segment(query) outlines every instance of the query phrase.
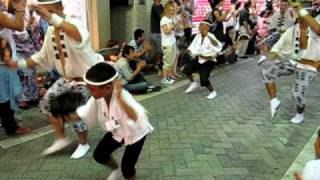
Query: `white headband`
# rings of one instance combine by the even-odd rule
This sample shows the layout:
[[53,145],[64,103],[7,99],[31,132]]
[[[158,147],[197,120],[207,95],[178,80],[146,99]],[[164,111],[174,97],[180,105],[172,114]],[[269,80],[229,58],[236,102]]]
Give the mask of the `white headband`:
[[204,24],[205,24],[211,27],[212,25],[212,24],[206,21],[202,21],[199,23]]
[[84,82],[90,85],[96,86],[100,86],[105,85],[109,83],[114,81],[118,76],[118,72],[116,72],[116,74],[111,78],[105,81],[99,82],[95,82],[91,81],[86,78],[86,75],[83,76],[83,78]]
[[37,4],[40,5],[54,4],[60,2],[62,2],[62,0],[52,0],[54,1],[40,2],[38,0]]

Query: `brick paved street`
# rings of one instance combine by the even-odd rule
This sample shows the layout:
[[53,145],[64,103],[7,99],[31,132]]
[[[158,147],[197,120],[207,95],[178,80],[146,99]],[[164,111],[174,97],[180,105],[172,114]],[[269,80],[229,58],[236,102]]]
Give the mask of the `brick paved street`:
[[[206,180],[267,179],[274,180],[281,179],[296,157],[313,134],[319,125],[319,98],[320,81],[318,77],[307,96],[307,109],[305,115],[306,121],[300,125],[291,125],[288,120],[295,114],[293,102],[291,98],[291,88],[294,82],[294,77],[286,78],[279,81],[279,96],[282,101],[282,105],[277,117],[272,122],[270,118],[269,105],[267,95],[259,75],[260,67],[256,66],[255,60],[251,59],[229,66],[224,69],[215,70],[211,79],[218,92],[218,97],[211,101],[205,99],[207,93],[204,89],[189,95],[184,94],[185,86],[143,101],[141,102],[151,114],[150,120],[155,130],[148,138],[137,165],[138,179],[149,180],[173,180],[177,179],[186,180]],[[103,134],[100,128],[95,128],[90,134],[90,143],[92,147],[89,154],[85,158],[78,160],[70,160],[73,146],[55,155],[41,158],[40,153],[47,147],[51,145],[53,138],[52,133],[8,149],[0,149],[0,179],[20,180],[43,179],[105,179],[110,172],[110,170],[96,163],[92,157],[93,149]],[[122,149],[115,153],[118,160],[122,154]]]

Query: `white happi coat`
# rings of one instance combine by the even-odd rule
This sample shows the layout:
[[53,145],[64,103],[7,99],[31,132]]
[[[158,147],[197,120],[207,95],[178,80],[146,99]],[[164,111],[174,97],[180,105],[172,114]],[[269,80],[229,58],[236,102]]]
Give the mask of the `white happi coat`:
[[309,34],[308,41],[307,49],[303,50],[302,53],[297,56],[295,52],[295,42],[297,34],[297,31],[299,31],[299,24],[296,24],[288,29],[288,30],[284,32],[279,40],[273,47],[271,50],[271,52],[278,54],[281,58],[286,59],[290,59],[299,61],[301,59],[309,60],[317,62],[320,61],[320,37],[311,30],[310,30]]
[[[196,35],[194,39],[188,48],[188,49],[193,57],[199,56],[198,60],[200,64],[202,64],[206,62],[207,60],[203,58],[199,57],[201,56],[210,57],[208,56],[214,57],[210,60],[215,61],[216,61],[216,58],[219,52],[221,52],[223,46],[221,42],[211,33],[209,32],[203,39],[202,35],[200,33]],[[215,40],[218,44],[217,46],[213,45],[210,40],[208,36],[210,36],[210,38]]]
[[96,99],[92,96],[87,103],[77,109],[77,113],[81,118],[87,122],[89,129],[91,129],[96,121],[98,121],[103,130],[108,131],[106,123],[112,120],[116,120],[120,126],[117,130],[112,132],[114,139],[120,143],[123,139],[125,145],[129,145],[133,144],[141,139],[149,133],[153,131],[153,128],[149,122],[147,114],[143,106],[134,99],[130,93],[123,89],[121,93],[122,98],[135,112],[137,116],[137,121],[134,121],[128,117],[128,115],[124,112],[119,103],[119,101],[116,97],[114,92],[113,92],[110,103],[109,108],[104,98]]
[[[82,77],[90,67],[99,62],[103,62],[103,56],[94,52],[92,45],[89,38],[89,32],[82,23],[75,19],[70,17],[71,16],[66,16],[65,21],[72,24],[76,26],[81,36],[82,40],[80,43],[76,41],[64,33],[64,41],[65,45],[65,49],[64,49],[68,56],[65,59],[65,74],[66,78],[73,78]],[[50,26],[47,31],[45,37],[43,46],[40,51],[32,56],[31,59],[35,61],[38,66],[36,67],[41,71],[48,71],[55,67],[60,75],[64,76],[63,69],[60,59],[56,59],[56,51],[54,46],[56,46],[53,40],[54,36],[54,27]]]
[[276,11],[272,17],[270,18],[269,29],[276,29],[278,31],[284,31],[289,28],[293,26],[295,23],[295,17],[292,17],[291,12],[292,11],[289,7],[285,12],[284,15],[284,19],[283,26],[279,26],[279,21],[281,17],[281,15],[280,10]]

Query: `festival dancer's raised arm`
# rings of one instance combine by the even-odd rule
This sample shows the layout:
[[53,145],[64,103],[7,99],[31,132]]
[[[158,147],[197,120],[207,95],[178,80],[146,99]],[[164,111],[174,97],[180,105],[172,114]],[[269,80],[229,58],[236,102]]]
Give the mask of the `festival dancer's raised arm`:
[[8,28],[13,30],[22,31],[24,30],[24,28],[23,13],[25,9],[25,3],[20,2],[18,3],[17,3],[13,1],[10,3],[12,3],[15,13],[15,19],[12,19],[2,12],[0,12],[0,27]]
[[70,37],[76,41],[78,42],[82,42],[82,40],[83,40],[80,32],[76,26],[71,23],[68,22],[63,19],[64,14],[57,14],[51,13],[45,8],[40,6],[34,5],[31,7],[38,12],[37,13],[51,24],[57,28],[59,28],[64,32]]
[[315,19],[311,16],[307,10],[303,9],[301,2],[292,2],[292,0],[289,0],[290,5],[294,8],[297,13],[298,16],[311,28],[314,32],[315,33],[320,36],[320,23]]

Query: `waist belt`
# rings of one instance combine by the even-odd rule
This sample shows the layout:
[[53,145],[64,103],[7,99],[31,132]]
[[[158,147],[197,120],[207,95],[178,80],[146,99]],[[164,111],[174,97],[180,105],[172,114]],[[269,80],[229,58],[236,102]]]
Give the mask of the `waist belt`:
[[[301,63],[293,60],[289,60],[290,63],[297,68],[311,71],[316,72],[317,72],[317,68],[312,65],[307,64],[305,63]],[[301,62],[306,62],[304,61],[303,61]]]
[[298,63],[296,66],[297,68],[311,71],[316,72],[317,72],[317,69],[314,67],[310,65]]

